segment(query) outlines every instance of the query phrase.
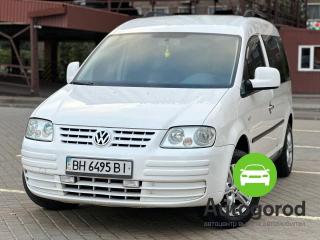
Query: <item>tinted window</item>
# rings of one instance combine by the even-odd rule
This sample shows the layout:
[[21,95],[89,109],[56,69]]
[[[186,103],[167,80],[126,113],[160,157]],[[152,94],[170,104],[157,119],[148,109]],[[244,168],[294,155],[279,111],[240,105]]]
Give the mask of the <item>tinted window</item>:
[[255,77],[255,72],[256,68],[265,66],[265,63],[262,50],[258,36],[254,36],[252,37],[251,37],[248,43],[246,51],[245,69],[244,76],[244,80],[254,79]]
[[316,70],[320,69],[320,47],[314,47],[314,69],[318,69]]
[[233,82],[234,74],[236,70],[241,41],[240,37],[233,35],[203,34],[189,33],[167,33],[147,33],[114,35],[107,38],[87,61],[73,83],[106,86],[156,87],[189,88],[227,88],[232,86]]
[[281,83],[285,82],[289,80],[289,69],[285,52],[284,48],[281,42],[280,37],[272,36],[262,36],[266,49],[266,51],[268,56],[270,67],[276,68],[279,70],[281,77]]
[[320,17],[320,5],[315,4],[313,5],[314,4],[310,5],[312,4],[308,5],[308,18],[311,19],[319,19]]
[[302,48],[301,59],[301,68],[305,68],[309,69],[310,67],[310,60],[311,52],[311,48]]

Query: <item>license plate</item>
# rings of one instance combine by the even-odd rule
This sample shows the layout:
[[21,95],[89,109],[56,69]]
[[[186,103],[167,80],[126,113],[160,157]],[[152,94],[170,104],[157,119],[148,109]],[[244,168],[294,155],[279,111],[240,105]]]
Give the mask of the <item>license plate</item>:
[[129,160],[117,160],[101,159],[79,158],[68,157],[66,163],[66,174],[77,175],[90,176],[107,177],[130,178],[132,177],[133,166],[133,162]]

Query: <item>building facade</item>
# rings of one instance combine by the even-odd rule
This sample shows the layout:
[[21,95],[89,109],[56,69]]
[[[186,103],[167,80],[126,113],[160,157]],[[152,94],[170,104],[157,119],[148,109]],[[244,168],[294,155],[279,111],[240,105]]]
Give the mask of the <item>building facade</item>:
[[286,26],[279,29],[285,46],[289,62],[292,81],[293,91],[294,93],[313,94],[320,94],[320,0],[311,0],[308,2],[307,13],[308,18],[307,21],[307,28],[294,28]]
[[300,28],[284,27],[280,29],[280,31],[284,44],[286,51],[289,63],[292,82],[293,93],[310,94],[320,94],[320,31],[310,30]]
[[[289,60],[294,93],[320,93],[320,33],[318,24],[320,28],[320,0],[193,0],[98,0],[41,1],[37,0],[0,0],[0,40],[11,44],[12,58],[6,63],[0,63],[0,72],[8,80],[8,75],[22,77],[33,92],[39,92],[39,76],[38,52],[44,52],[45,66],[44,77],[40,76],[41,79],[47,82],[55,80],[57,71],[57,45],[62,41],[92,41],[97,44],[101,38],[119,24],[133,18],[144,16],[150,13],[154,15],[177,14],[230,14],[243,15],[250,13],[252,17],[257,13],[278,26],[283,39]],[[31,60],[27,63],[22,63],[19,42],[30,39],[31,46]],[[44,50],[40,51],[41,41],[44,42]],[[59,29],[59,34],[54,34]]]
[[131,2],[132,6],[138,11],[138,15],[144,16],[151,12],[157,15],[170,14],[168,15],[183,14],[229,14],[244,15],[249,10],[254,10],[261,13],[263,15],[270,21],[276,24],[280,24],[301,27],[305,26],[306,20],[306,1],[300,0],[182,0],[164,1],[154,0],[152,1],[139,0]]

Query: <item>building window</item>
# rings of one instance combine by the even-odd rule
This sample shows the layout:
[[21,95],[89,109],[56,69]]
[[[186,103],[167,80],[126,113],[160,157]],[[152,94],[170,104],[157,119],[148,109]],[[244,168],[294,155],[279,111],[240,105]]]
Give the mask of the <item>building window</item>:
[[215,13],[215,9],[214,6],[208,6],[208,13],[209,15],[213,15]]
[[178,12],[179,14],[194,14],[195,12],[195,8],[193,5],[191,8],[191,13],[190,12],[190,7],[188,6],[179,6],[178,8]]
[[320,70],[320,46],[318,47],[314,47],[314,69]]
[[154,7],[154,13],[157,14],[161,15],[168,14],[169,14],[169,8],[167,7],[163,7],[158,6]]
[[320,4],[318,3],[309,3],[308,6],[308,19],[320,19]]
[[301,69],[310,69],[310,60],[311,52],[311,48],[301,48],[301,66],[300,64]]
[[142,16],[143,15],[143,11],[141,7],[135,7],[136,11],[137,9],[138,15]]
[[85,6],[86,4],[86,0],[74,0],[74,2],[73,0],[74,4],[79,4],[77,5]]
[[299,71],[320,71],[320,45],[318,46],[299,46],[299,65],[298,67]]
[[209,15],[213,15],[216,13],[214,12],[225,11],[227,10],[227,7],[225,6],[221,6],[221,5],[219,6],[215,6],[217,7],[212,6],[208,6],[208,13]]

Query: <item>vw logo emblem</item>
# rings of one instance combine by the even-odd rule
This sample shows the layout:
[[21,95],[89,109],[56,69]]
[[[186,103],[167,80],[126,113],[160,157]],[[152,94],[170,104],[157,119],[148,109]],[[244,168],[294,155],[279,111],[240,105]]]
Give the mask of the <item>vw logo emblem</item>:
[[111,140],[111,136],[109,132],[106,130],[99,130],[101,131],[97,131],[95,135],[93,140],[96,145],[99,146],[103,146],[107,145],[110,141]]

